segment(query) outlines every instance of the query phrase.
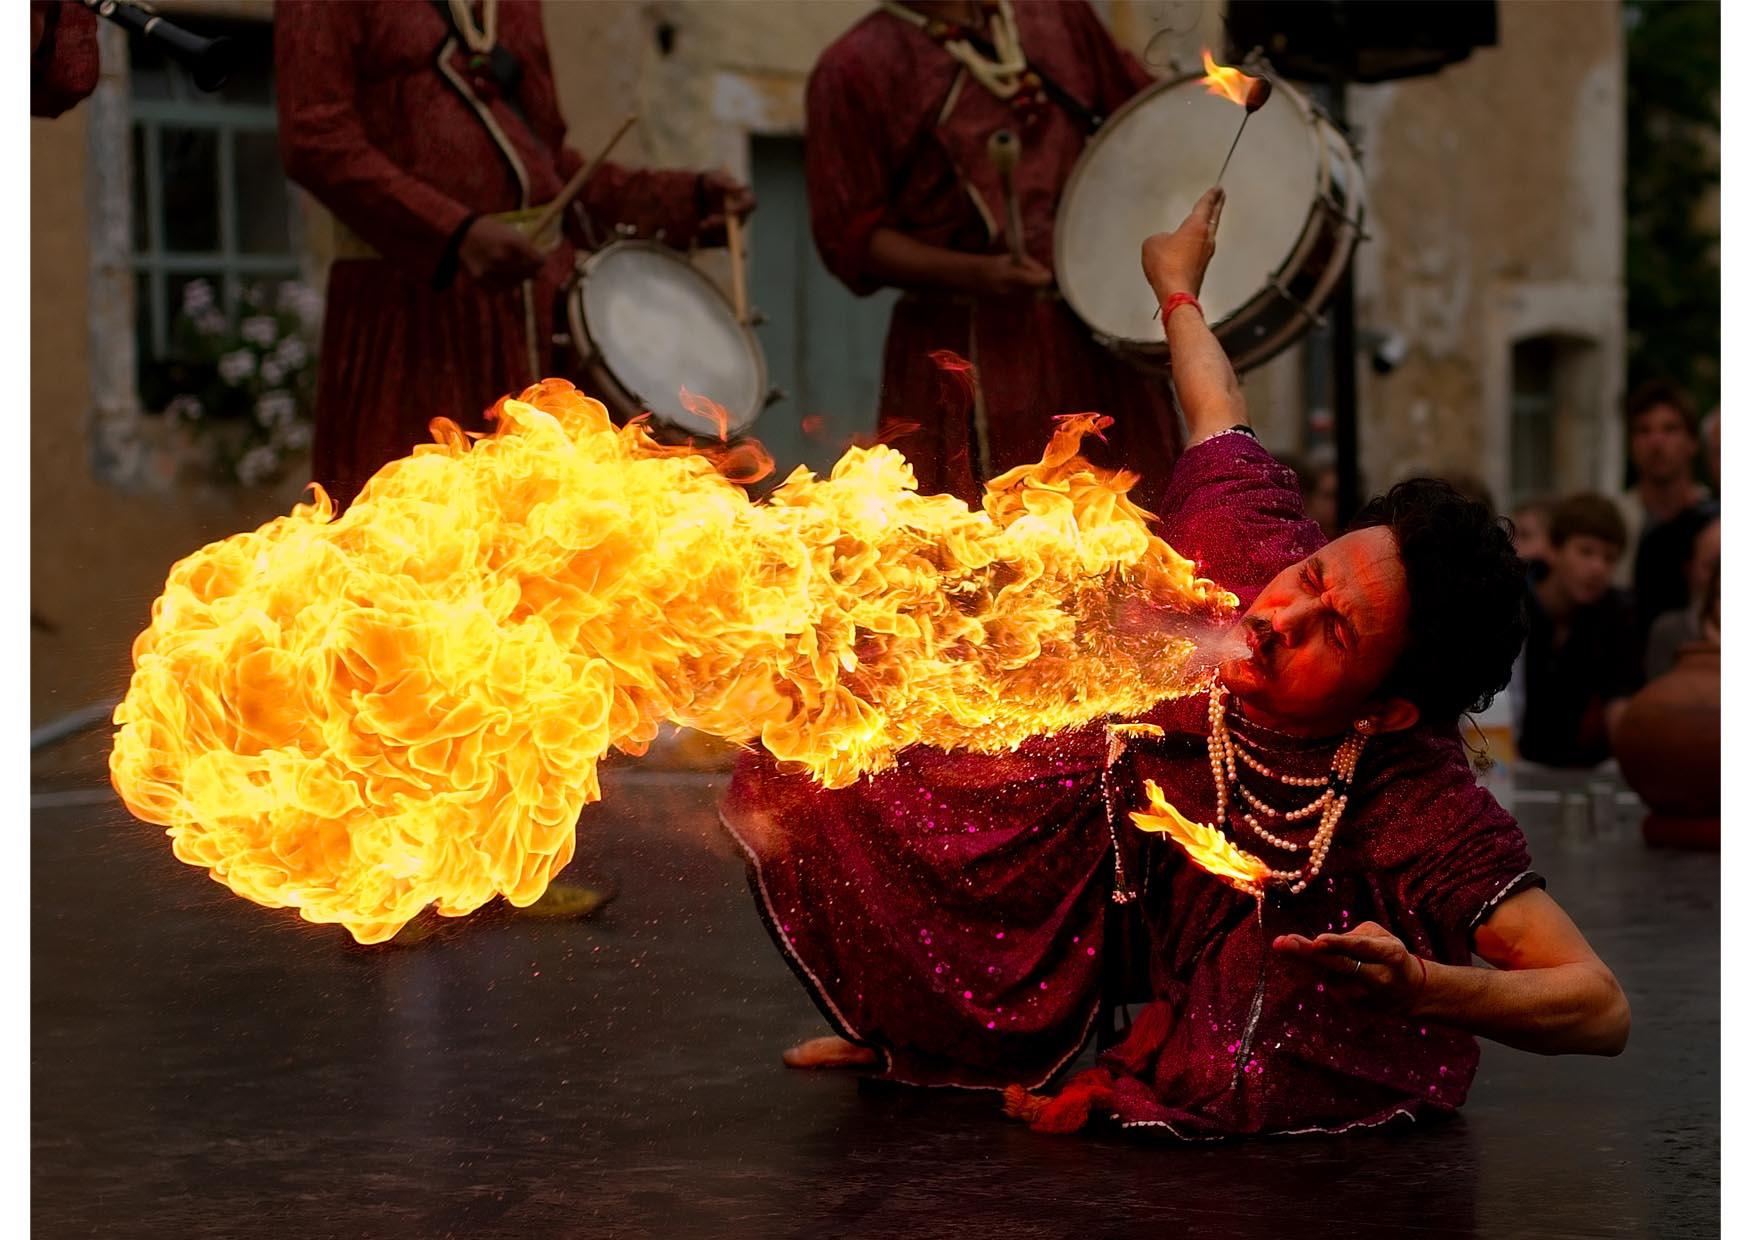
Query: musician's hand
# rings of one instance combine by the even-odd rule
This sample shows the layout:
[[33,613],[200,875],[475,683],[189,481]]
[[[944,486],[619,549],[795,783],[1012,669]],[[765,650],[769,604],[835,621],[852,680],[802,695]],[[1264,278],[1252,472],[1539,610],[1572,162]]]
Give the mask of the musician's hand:
[[462,268],[472,280],[483,288],[495,290],[513,287],[534,276],[545,265],[546,257],[516,226],[483,215],[472,223],[463,238],[458,254]]
[[1366,922],[1343,934],[1324,933],[1311,940],[1298,934],[1278,936],[1273,943],[1274,951],[1299,958],[1325,974],[1326,988],[1343,997],[1395,1012],[1409,1012],[1426,986],[1427,965],[1412,954],[1402,941],[1376,922]]
[[1174,293],[1199,294],[1207,267],[1216,249],[1216,236],[1226,192],[1215,186],[1201,197],[1186,220],[1174,231],[1150,236],[1142,246],[1142,263],[1145,274],[1158,299],[1163,302]]
[[710,236],[720,236],[724,230],[727,216],[732,215],[744,218],[755,210],[757,203],[752,189],[725,173],[713,171],[700,174],[698,188],[699,198],[705,213],[698,226],[701,233]]
[[973,255],[968,265],[970,291],[979,295],[1006,296],[1049,288],[1055,280],[1052,271],[1029,256],[1023,256],[1022,263],[1016,264],[1010,254]]

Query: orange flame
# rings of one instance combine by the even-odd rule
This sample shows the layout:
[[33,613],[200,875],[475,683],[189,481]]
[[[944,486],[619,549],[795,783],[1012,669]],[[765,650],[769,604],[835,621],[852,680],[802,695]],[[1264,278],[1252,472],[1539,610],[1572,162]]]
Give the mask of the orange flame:
[[1257,896],[1268,873],[1268,866],[1257,857],[1235,846],[1218,828],[1192,822],[1167,801],[1163,792],[1153,780],[1147,780],[1144,785],[1149,804],[1148,810],[1132,811],[1131,821],[1140,830],[1167,835],[1184,850],[1192,862],[1243,892]]
[[1062,422],[1042,460],[993,480],[979,511],[950,496],[919,494],[905,458],[887,446],[848,450],[826,479],[800,468],[758,504],[698,454],[660,446],[641,424],[615,428],[602,405],[553,379],[501,404],[493,432],[474,441],[454,429],[381,470],[338,520],[324,494],[255,530],[213,543],[176,564],[134,649],[134,676],[116,715],[111,780],[134,815],[166,828],[176,855],[249,899],[380,942],[428,905],[457,917],[498,896],[527,905],[572,856],[579,811],[600,796],[596,767],[611,748],[642,753],[664,720],[770,751],[833,787],[886,767],[910,744],[1001,752],[1031,736],[1137,712],[1196,687],[1189,639],[1113,624],[1114,605],[1131,598],[1214,619],[1230,616],[1237,603],[1154,535],[1126,494],[1127,478],[1094,468],[1076,454],[1092,417]]
[[717,436],[720,441],[727,442],[729,438],[730,415],[725,407],[708,397],[690,392],[683,384],[679,390],[679,398],[684,408],[696,416],[710,420],[717,427]]
[[1243,107],[1247,104],[1250,91],[1254,83],[1259,80],[1248,76],[1236,69],[1217,65],[1208,49],[1204,48],[1201,53],[1205,72],[1202,81],[1211,94],[1223,97]]

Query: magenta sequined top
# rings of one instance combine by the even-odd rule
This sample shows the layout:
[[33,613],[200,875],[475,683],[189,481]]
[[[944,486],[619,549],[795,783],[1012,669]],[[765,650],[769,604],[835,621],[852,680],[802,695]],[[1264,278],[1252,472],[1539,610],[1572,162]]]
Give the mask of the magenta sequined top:
[[[1199,695],[1152,712],[1168,735],[1110,747],[1103,727],[1042,739],[1004,756],[911,752],[898,769],[830,793],[754,754],[738,768],[722,817],[746,854],[757,899],[781,951],[839,1033],[882,1050],[886,1076],[903,1082],[981,1087],[1042,1086],[1081,1051],[1099,1005],[1103,970],[1133,969],[1145,996],[1124,1039],[1102,1056],[1101,1110],[1126,1127],[1188,1137],[1335,1130],[1460,1106],[1477,1067],[1477,1044],[1468,1034],[1338,1003],[1314,974],[1268,952],[1275,935],[1340,930],[1376,920],[1428,959],[1468,964],[1472,932],[1498,903],[1539,880],[1515,822],[1475,780],[1455,731],[1421,728],[1369,744],[1321,877],[1299,897],[1272,892],[1260,906],[1189,863],[1175,846],[1127,825],[1150,778],[1192,819],[1213,818],[1214,794],[1205,746],[1207,699]],[[1188,450],[1175,467],[1162,508],[1162,537],[1248,604],[1278,571],[1315,550],[1323,539],[1304,515],[1295,478],[1248,435],[1225,434]],[[1236,720],[1284,774],[1325,774],[1334,744],[1274,738]],[[1115,887],[1114,840],[1124,887],[1139,896],[1129,960],[1108,959],[1105,925]],[[1295,862],[1256,838],[1236,841],[1278,866]]]

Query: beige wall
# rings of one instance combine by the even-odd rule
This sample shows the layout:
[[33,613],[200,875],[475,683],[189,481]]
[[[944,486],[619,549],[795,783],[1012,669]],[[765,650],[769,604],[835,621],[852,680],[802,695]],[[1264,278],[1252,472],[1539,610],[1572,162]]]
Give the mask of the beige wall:
[[1370,482],[1383,485],[1415,469],[1461,468],[1481,475],[1505,499],[1511,343],[1521,337],[1554,332],[1595,341],[1594,363],[1565,397],[1561,486],[1609,485],[1622,449],[1616,416],[1623,369],[1623,93],[1620,15],[1616,3],[1501,3],[1499,45],[1431,77],[1351,89],[1349,113],[1361,139],[1370,192],[1372,241],[1363,247],[1357,272],[1361,326],[1401,331],[1412,349],[1406,364],[1386,377],[1362,370],[1363,468]]
[[[1621,47],[1616,4],[1501,4],[1501,45],[1431,78],[1351,90],[1351,116],[1360,130],[1372,201],[1371,232],[1358,265],[1361,326],[1397,328],[1413,346],[1407,363],[1391,376],[1362,378],[1364,467],[1371,481],[1387,482],[1410,466],[1470,469],[1500,486],[1503,476],[1508,351],[1515,336],[1546,330],[1572,331],[1598,340],[1600,382],[1575,398],[1591,421],[1569,436],[1575,475],[1604,476],[1618,452],[1610,409],[1621,378]],[[172,561],[202,543],[282,512],[296,494],[132,496],[94,482],[86,463],[91,346],[84,106],[60,120],[32,122],[32,608],[57,631],[32,631],[32,718],[39,722],[121,689],[128,669],[127,649]],[[628,109],[644,119],[618,155],[628,162],[724,166],[745,173],[749,133],[800,131],[802,82],[819,51],[871,6],[863,0],[550,0],[546,17],[553,61],[575,146],[597,146]],[[1149,0],[1108,0],[1098,6],[1122,41],[1140,53],[1168,17],[1178,28],[1153,45],[1155,64],[1219,41],[1220,5],[1159,5]],[[1245,378],[1249,399],[1272,447],[1297,450],[1301,411],[1299,349]],[[659,53],[655,30],[666,21],[676,30],[672,55]],[[259,13],[259,0],[225,6]]]
[[127,494],[94,480],[88,462],[91,341],[85,105],[58,119],[31,121],[30,205],[31,303],[31,717],[34,726],[97,701],[121,696],[130,667],[129,647],[174,560],[214,539],[261,522],[295,498],[295,485],[277,492],[215,496]]

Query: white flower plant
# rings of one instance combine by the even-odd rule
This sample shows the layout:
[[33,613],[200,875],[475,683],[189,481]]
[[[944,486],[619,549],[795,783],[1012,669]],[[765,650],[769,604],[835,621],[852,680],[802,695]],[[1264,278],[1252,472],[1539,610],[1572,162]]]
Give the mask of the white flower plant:
[[142,402],[161,411],[194,445],[213,481],[255,488],[278,481],[311,443],[315,386],[314,341],[322,313],[321,295],[304,285],[290,281],[269,289],[246,285],[231,314],[219,307],[212,284],[197,279],[185,286],[181,311],[172,328],[172,359],[152,368],[143,385]]

